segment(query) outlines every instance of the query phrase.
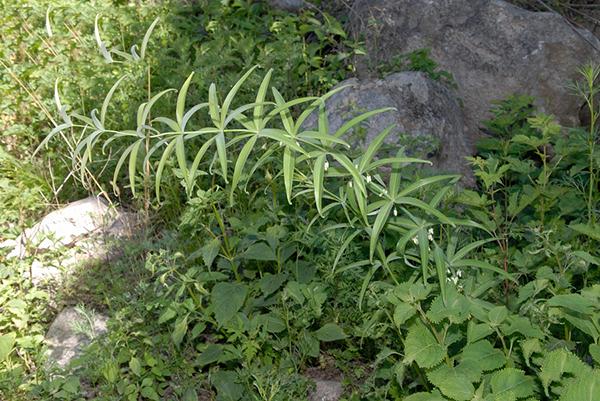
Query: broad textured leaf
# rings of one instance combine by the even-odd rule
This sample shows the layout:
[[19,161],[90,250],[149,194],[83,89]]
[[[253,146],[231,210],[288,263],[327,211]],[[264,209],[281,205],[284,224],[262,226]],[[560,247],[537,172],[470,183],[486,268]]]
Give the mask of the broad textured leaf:
[[341,340],[346,338],[347,336],[339,326],[333,323],[327,323],[315,332],[314,334],[317,339],[324,342],[328,342]]
[[241,257],[245,259],[265,261],[276,261],[276,255],[274,251],[266,243],[262,242],[258,242],[250,246],[241,256]]
[[216,319],[219,325],[222,326],[234,317],[234,315],[240,310],[244,303],[248,289],[245,285],[238,283],[218,283],[213,288],[211,295],[211,300]]
[[439,344],[431,332],[421,323],[417,321],[409,330],[405,342],[405,356],[404,363],[409,364],[414,361],[422,368],[430,368],[440,363],[447,353],[445,347]]
[[489,371],[497,369],[504,366],[506,362],[506,358],[503,352],[494,348],[490,342],[486,340],[482,340],[472,344],[467,345],[463,350],[461,357],[462,361],[470,361],[476,363],[484,371]]
[[16,336],[15,332],[6,334],[0,335],[0,362],[7,358],[12,351],[15,344]]
[[400,302],[402,303],[397,304],[394,311],[393,318],[394,322],[398,328],[402,328],[400,327],[413,316],[417,313],[416,309],[413,305],[406,303]]
[[469,401],[473,396],[475,389],[473,385],[467,376],[461,373],[458,369],[450,367],[446,365],[441,365],[441,366],[432,371],[427,374],[429,381],[437,387],[442,393],[444,395],[458,401]]
[[545,392],[549,397],[549,387],[552,382],[559,382],[564,374],[568,374],[573,376],[586,375],[591,373],[591,368],[585,364],[575,355],[563,349],[559,349],[553,351],[546,355],[542,363],[540,377]]
[[547,304],[550,306],[560,307],[568,309],[572,311],[586,315],[591,314],[594,310],[596,306],[592,301],[578,294],[564,294],[560,295],[557,295],[548,300]]
[[535,388],[533,378],[525,375],[523,371],[513,368],[507,368],[495,373],[492,377],[490,383],[494,395],[499,396],[508,393],[513,393],[518,398],[524,398],[533,395]]
[[217,362],[223,354],[223,349],[221,345],[217,344],[209,344],[206,349],[202,352],[196,360],[196,364],[200,367],[203,367],[210,364]]
[[402,399],[402,401],[447,401],[447,399],[442,396],[437,390],[435,390],[431,392],[422,392],[416,393]]
[[592,373],[584,375],[570,382],[560,397],[560,401],[600,401],[600,371],[594,370]]
[[171,336],[173,342],[177,345],[181,343],[186,333],[187,333],[188,327],[187,315],[177,320],[175,324],[174,330]]

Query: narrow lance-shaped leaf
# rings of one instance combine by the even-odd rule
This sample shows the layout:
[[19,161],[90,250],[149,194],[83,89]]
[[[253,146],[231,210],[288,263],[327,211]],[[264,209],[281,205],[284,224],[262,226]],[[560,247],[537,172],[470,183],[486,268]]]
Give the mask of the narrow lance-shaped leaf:
[[115,82],[107,94],[107,95],[104,100],[101,108],[100,117],[100,122],[104,127],[106,120],[106,116],[109,104],[117,88],[126,76],[125,74],[124,76],[119,79]]
[[253,72],[258,66],[254,66],[241,77],[231,89],[227,95],[223,103],[221,111],[221,125],[224,130],[225,123],[229,109],[234,98],[237,93],[243,84],[247,79]]
[[258,130],[261,128],[264,109],[264,104],[269,85],[270,80],[272,75],[273,69],[270,69],[264,77],[258,90],[255,102],[256,104],[253,111],[254,123],[256,129]]
[[380,235],[394,206],[393,202],[390,201],[384,204],[380,209],[378,213],[372,228],[371,236],[370,241],[370,249],[369,256],[372,262],[375,251],[376,246]]
[[285,147],[283,158],[283,167],[284,183],[286,192],[286,196],[289,204],[291,204],[293,182],[293,178],[295,169],[295,156],[292,151],[289,147]]
[[389,107],[387,108],[383,108],[367,112],[360,115],[352,119],[344,124],[335,132],[334,136],[340,137],[355,126],[375,115],[383,113],[389,111],[396,109]]
[[95,19],[94,26],[94,35],[98,46],[102,55],[107,62],[112,63],[113,61],[112,57],[108,51],[103,41],[102,40],[100,35],[99,22],[100,15],[98,14]]
[[129,178],[132,194],[135,198],[136,193],[135,190],[135,178],[136,174],[137,156],[139,150],[142,143],[142,141],[140,140],[133,144],[130,154],[129,159]]
[[148,43],[155,27],[158,23],[160,19],[158,16],[152,23],[146,32],[142,41],[141,47],[140,58],[144,60]]
[[238,157],[235,165],[233,174],[232,178],[230,196],[230,204],[233,204],[233,199],[234,193],[239,183],[247,160],[259,136],[254,135],[244,145]]
[[191,72],[190,74],[182,86],[178,94],[176,106],[176,116],[177,122],[179,126],[183,131],[183,119],[185,110],[185,106],[188,90],[195,72]]
[[313,182],[315,201],[318,212],[322,217],[323,182],[324,181],[324,177],[326,158],[326,154],[321,154],[323,155],[318,156],[314,163],[313,172]]

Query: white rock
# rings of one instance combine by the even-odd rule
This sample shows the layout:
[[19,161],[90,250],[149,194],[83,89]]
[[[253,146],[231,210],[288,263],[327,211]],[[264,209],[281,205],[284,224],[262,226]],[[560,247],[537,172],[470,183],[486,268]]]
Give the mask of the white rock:
[[48,363],[64,368],[76,357],[80,356],[84,348],[91,343],[92,340],[107,332],[107,317],[103,315],[90,312],[82,313],[79,308],[69,307],[59,313],[51,325],[45,337],[45,342],[48,348]]

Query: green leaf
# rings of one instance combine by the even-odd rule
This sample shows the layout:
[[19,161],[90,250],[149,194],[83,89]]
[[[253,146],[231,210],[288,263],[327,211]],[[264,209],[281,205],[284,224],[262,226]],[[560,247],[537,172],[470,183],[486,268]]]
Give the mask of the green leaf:
[[463,350],[461,358],[463,362],[473,362],[483,371],[489,371],[497,369],[505,365],[506,359],[503,352],[494,348],[490,342],[486,340],[482,340],[472,344],[467,345]]
[[597,241],[600,241],[600,228],[599,226],[583,224],[571,224],[569,227],[575,231]]
[[218,344],[209,344],[203,352],[199,356],[196,361],[196,364],[201,368],[207,365],[217,362],[223,354],[223,347]]
[[292,197],[293,181],[295,169],[296,160],[295,156],[293,152],[289,147],[285,147],[284,151],[283,160],[283,169],[284,181],[286,196],[288,203],[292,205]]
[[182,341],[188,329],[187,315],[186,315],[176,321],[174,330],[171,336],[172,340],[174,344],[179,345]]
[[406,303],[400,302],[402,303],[397,304],[394,311],[393,318],[394,322],[398,328],[401,328],[403,324],[416,314],[416,309],[413,305]]
[[217,238],[213,238],[212,240],[207,243],[201,248],[201,252],[203,260],[206,266],[210,268],[213,263],[215,259],[218,255],[221,247],[221,240]]
[[146,398],[155,401],[160,401],[160,398],[157,392],[151,387],[143,387],[140,392],[141,395]]
[[217,389],[217,401],[237,401],[241,399],[244,393],[244,386],[238,383],[240,379],[237,373],[233,371],[220,370],[213,373],[211,378],[213,386]]
[[274,261],[278,259],[274,251],[266,243],[262,242],[257,243],[253,244],[240,256],[244,259],[264,261]]
[[493,326],[498,326],[503,322],[505,321],[509,314],[509,313],[508,309],[504,306],[496,306],[489,311],[488,315],[489,323]]
[[333,323],[327,323],[315,332],[314,333],[317,339],[324,342],[328,342],[341,340],[347,338],[346,334],[343,331],[339,326]]
[[541,372],[539,375],[542,385],[547,396],[549,396],[549,387],[552,382],[560,382],[564,374],[568,374],[575,377],[591,373],[591,368],[585,364],[577,357],[573,354],[563,349],[557,349],[546,355],[541,366]]
[[167,307],[164,312],[160,315],[158,322],[158,324],[162,324],[174,318],[177,314],[177,313],[175,309],[172,305],[168,307]]
[[441,362],[446,355],[446,351],[445,347],[439,344],[431,332],[421,323],[417,322],[410,327],[405,342],[405,356],[404,363],[409,364],[415,362],[422,368],[431,368]]
[[16,337],[16,333],[7,333],[9,334],[0,335],[0,361],[5,360],[12,351],[15,344]]
[[590,300],[578,294],[563,294],[561,295],[557,295],[553,297],[547,302],[548,306],[562,307],[581,314],[586,315],[592,314],[595,308],[595,304]]
[[248,158],[256,143],[258,136],[253,136],[248,140],[242,148],[236,161],[232,178],[231,188],[230,195],[230,204],[233,204],[233,198],[235,189],[236,190],[242,176],[243,171]]
[[129,362],[129,367],[132,373],[133,373],[137,376],[140,376],[141,374],[142,368],[139,359],[135,357],[132,357]]
[[181,401],[199,401],[199,399],[196,390],[193,388],[188,388],[184,393],[181,399]]
[[596,366],[600,366],[600,345],[596,344],[590,344],[589,348],[589,352],[592,357],[594,361]]
[[458,369],[450,367],[446,365],[441,365],[440,367],[428,373],[427,376],[430,382],[436,386],[442,393],[444,395],[458,401],[469,401],[473,396],[475,389],[473,385],[466,375],[460,373]]
[[569,382],[561,396],[559,401],[600,401],[600,371],[594,370],[592,373],[580,376],[574,380]]
[[185,110],[185,106],[188,90],[195,72],[192,72],[188,77],[182,86],[178,94],[176,106],[176,118],[179,125],[180,129],[183,129],[183,119]]
[[384,204],[380,209],[371,230],[370,247],[370,260],[372,261],[379,238],[382,231],[394,206],[393,202],[390,201]]
[[140,58],[143,59],[145,58],[146,49],[152,33],[155,27],[158,23],[160,19],[157,17],[152,23],[146,32],[142,41],[140,54]]
[[447,401],[447,399],[442,396],[437,390],[435,390],[431,392],[422,392],[416,393],[402,399],[404,401]]
[[509,392],[514,394],[518,398],[523,398],[528,397],[534,394],[535,387],[533,379],[530,377],[525,375],[523,371],[513,368],[507,368],[495,373],[492,377],[490,382],[491,388],[495,396],[498,396]]
[[218,283],[213,288],[211,295],[212,306],[215,314],[215,318],[220,326],[222,326],[234,317],[235,314],[240,310],[244,303],[248,290],[245,285],[238,283]]
[[477,324],[473,321],[469,321],[467,329],[467,342],[472,343],[476,342],[486,337],[494,331],[488,324],[484,323]]

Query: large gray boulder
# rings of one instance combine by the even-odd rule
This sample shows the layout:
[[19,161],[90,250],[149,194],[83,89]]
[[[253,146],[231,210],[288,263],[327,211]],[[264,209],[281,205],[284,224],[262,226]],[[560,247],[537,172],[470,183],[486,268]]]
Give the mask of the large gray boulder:
[[372,73],[372,66],[388,61],[395,56],[423,48],[431,48],[431,57],[454,76],[460,97],[464,103],[465,116],[470,135],[473,140],[479,135],[478,128],[481,121],[487,118],[493,101],[506,98],[515,92],[535,96],[543,111],[556,115],[561,123],[570,126],[578,124],[578,110],[582,100],[572,95],[568,85],[573,80],[578,78],[578,67],[591,60],[600,61],[600,42],[589,31],[572,29],[559,14],[527,11],[500,0],[356,0],[350,17],[352,32],[364,36],[370,60],[361,62],[358,69],[362,77]]
[[[433,167],[436,171],[467,173],[465,158],[470,154],[469,142],[465,132],[463,112],[457,99],[452,90],[439,82],[429,79],[425,74],[418,72],[403,72],[390,75],[383,79],[351,79],[344,81],[339,85],[352,85],[334,95],[326,102],[330,131],[334,132],[347,121],[367,111],[393,106],[396,110],[375,115],[363,123],[360,130],[354,130],[344,138],[353,145],[366,148],[378,134],[391,125],[396,125],[385,142],[393,147],[392,157],[401,146],[405,146],[408,154],[415,157],[427,158],[433,162]],[[307,125],[316,126],[316,116],[308,120]]]

